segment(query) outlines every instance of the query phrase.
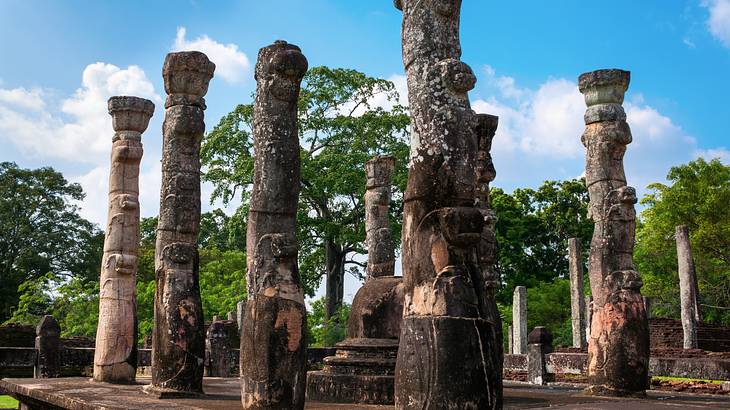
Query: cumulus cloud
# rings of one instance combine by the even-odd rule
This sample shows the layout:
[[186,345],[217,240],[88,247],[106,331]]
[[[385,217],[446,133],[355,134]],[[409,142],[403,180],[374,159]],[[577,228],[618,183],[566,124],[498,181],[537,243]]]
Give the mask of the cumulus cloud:
[[726,47],[730,48],[730,0],[705,0],[701,4],[709,10],[709,16],[707,21],[707,25],[710,33],[722,43]]
[[157,102],[161,101],[143,70],[136,66],[131,66],[125,69],[109,64],[98,62],[87,66],[83,71],[81,87],[71,96],[55,104],[52,98],[46,97],[48,93],[40,89],[27,90],[23,88],[5,89],[0,88],[0,137],[19,148],[24,154],[37,157],[59,158],[74,161],[98,164],[106,159],[111,145],[111,119],[107,111],[107,99],[114,95],[132,95],[149,98]]
[[216,66],[215,75],[230,83],[241,83],[249,71],[250,65],[248,57],[234,43],[224,44],[217,42],[206,35],[203,35],[192,40],[186,39],[186,27],[178,27],[175,41],[172,47],[172,51],[199,51],[205,53]]
[[730,150],[724,147],[717,148],[703,150],[701,149],[695,152],[695,157],[701,157],[709,161],[713,159],[719,159],[725,164],[730,164]]
[[[523,186],[535,186],[547,179],[567,179],[582,174],[584,166],[584,148],[579,140],[584,128],[583,117],[586,107],[574,81],[561,78],[549,78],[535,88],[520,87],[513,77],[499,76],[492,67],[486,67],[483,72],[485,78],[479,79],[491,96],[475,100],[472,105],[475,111],[500,116],[499,123],[492,150],[498,174],[495,185],[510,189]],[[630,93],[624,105],[633,136],[633,142],[628,148],[625,159],[626,173],[630,184],[643,194],[647,185],[664,179],[670,167],[689,161],[696,157],[698,152],[696,140],[671,119],[646,103],[641,94]],[[713,152],[722,156],[722,151],[714,150]]]

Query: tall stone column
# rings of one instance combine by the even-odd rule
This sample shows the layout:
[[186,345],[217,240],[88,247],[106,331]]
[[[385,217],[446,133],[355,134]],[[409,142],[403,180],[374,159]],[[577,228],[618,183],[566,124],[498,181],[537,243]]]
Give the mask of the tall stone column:
[[516,286],[513,293],[513,338],[513,343],[514,349],[513,354],[527,354],[527,339],[528,335],[527,328],[527,314],[526,291],[525,286]]
[[688,349],[697,348],[697,313],[698,313],[695,289],[696,283],[696,274],[694,262],[692,257],[688,227],[685,225],[677,225],[675,232],[675,237],[677,250],[679,283],[680,287],[681,319],[683,330],[683,348]]
[[130,383],[135,380],[137,360],[136,278],[138,250],[140,238],[139,181],[139,167],[143,152],[141,138],[154,111],[154,105],[151,101],[137,97],[117,96],[109,98],[108,107],[115,133],[112,142],[111,164],[109,183],[109,205],[100,280],[99,320],[97,328],[93,376],[94,381],[117,383]]
[[[476,205],[482,215],[484,222],[480,240],[477,247],[477,258],[484,282],[485,297],[484,302],[486,318],[489,323],[491,344],[494,348],[490,349],[491,359],[489,366],[497,374],[502,374],[504,357],[502,327],[501,317],[496,303],[495,294],[500,283],[499,276],[495,268],[496,258],[496,235],[495,230],[497,217],[491,206],[490,193],[490,184],[496,177],[496,171],[491,154],[492,142],[498,126],[498,117],[487,114],[476,114],[477,124],[476,131],[478,144],[475,193]],[[496,392],[496,407],[502,407],[502,377],[494,377],[489,380],[491,390]]]
[[367,273],[369,277],[394,276],[395,251],[390,228],[389,213],[389,208],[391,197],[391,184],[392,174],[396,163],[392,156],[376,157],[365,164],[367,178],[365,200],[366,239],[368,250],[368,256]]
[[205,96],[216,66],[202,53],[193,51],[169,53],[163,66],[163,77],[167,96],[163,133],[162,175],[160,213],[157,230],[155,260],[156,282],[152,358],[152,381],[145,391],[162,397],[200,394],[202,390],[205,352],[205,330],[198,275],[199,261],[197,242],[200,222],[200,146],[205,128],[204,120]]
[[598,395],[643,395],[648,384],[649,340],[647,317],[640,290],[643,283],[633,263],[633,251],[635,239],[635,212],[636,194],[634,188],[627,186],[623,163],[623,155],[632,138],[622,103],[630,78],[630,72],[615,69],[594,71],[579,76],[579,88],[588,107],[585,116],[586,127],[581,140],[586,149],[586,183],[590,197],[589,214],[595,225],[589,260],[589,275],[594,302],[588,365],[589,392]]
[[301,81],[308,68],[307,60],[298,47],[282,40],[259,50],[255,73],[257,84],[253,118],[253,133],[255,154],[254,167],[254,178],[247,229],[248,273],[248,296],[241,340],[241,388],[243,409],[303,409],[306,375],[306,313],[297,264],[296,215],[300,186],[300,159],[297,126],[297,105]]
[[396,7],[403,11],[402,41],[411,116],[411,153],[407,188],[404,197],[404,221],[402,235],[402,255],[405,301],[396,371],[396,407],[402,409],[419,409],[434,406],[442,408],[494,408],[498,406],[499,393],[489,388],[502,375],[490,366],[493,348],[492,331],[486,299],[485,280],[475,254],[484,228],[484,217],[475,205],[477,138],[477,116],[471,109],[467,93],[474,87],[476,79],[470,67],[460,60],[459,28],[461,1],[423,0],[395,0]]
[[587,344],[586,341],[585,301],[583,287],[583,275],[582,248],[579,238],[570,238],[568,241],[570,282],[571,288],[571,308],[572,330],[573,347],[578,348],[585,348]]

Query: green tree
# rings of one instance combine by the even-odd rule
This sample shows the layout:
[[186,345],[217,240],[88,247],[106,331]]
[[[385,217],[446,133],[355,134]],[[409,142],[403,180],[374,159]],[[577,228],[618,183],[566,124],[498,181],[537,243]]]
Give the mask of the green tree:
[[323,297],[313,301],[307,316],[308,338],[308,345],[315,347],[330,347],[345,339],[347,334],[347,324],[352,305],[345,303],[338,307],[336,314],[328,318],[326,310],[326,299]]
[[[39,280],[49,273],[54,279],[69,278],[97,278],[101,259],[103,234],[89,222],[79,216],[78,209],[74,202],[85,198],[80,185],[68,182],[62,175],[49,167],[34,169],[23,169],[11,162],[2,162],[0,166],[0,222],[0,322],[7,320],[12,314],[13,307],[17,306],[20,298],[19,286],[25,282]],[[21,290],[25,295],[29,291],[27,287]]]
[[[407,129],[409,118],[404,107],[397,105],[398,95],[393,84],[387,80],[370,77],[354,70],[316,67],[309,70],[303,81],[299,104],[299,132],[301,144],[301,191],[298,215],[299,263],[305,294],[312,296],[323,274],[327,279],[326,304],[327,317],[335,316],[338,307],[342,304],[344,276],[347,271],[362,278],[364,264],[352,257],[364,253],[364,222],[365,162],[375,155],[391,154],[396,157],[395,192],[391,215],[395,238],[400,238],[400,202],[407,178]],[[253,107],[251,103],[237,106],[204,138],[201,159],[205,169],[204,179],[214,184],[213,199],[221,199],[226,205],[239,198],[243,203],[232,218],[243,229],[248,211],[248,197],[253,177],[253,140],[251,134]],[[376,100],[393,105],[387,110],[374,104]]]
[[[497,295],[497,301],[504,305],[511,305],[513,288],[519,284],[531,288],[565,277],[568,273],[567,240],[572,237],[579,237],[587,254],[594,223],[587,217],[588,196],[584,181],[580,180],[546,181],[537,189],[516,189],[511,195],[498,188],[492,189],[492,205],[498,216],[496,231],[498,248],[496,268],[500,275],[503,285]],[[562,306],[553,306],[558,310]]]
[[655,298],[654,313],[664,316],[679,317],[679,294],[676,247],[674,236],[676,225],[685,224],[689,229],[693,256],[696,266],[704,321],[730,324],[730,311],[716,307],[730,307],[730,167],[723,164],[717,159],[708,161],[701,158],[671,169],[666,177],[670,184],[656,183],[649,186],[650,192],[640,202],[646,207],[641,214],[642,220],[637,233],[635,261],[645,283],[642,294]]

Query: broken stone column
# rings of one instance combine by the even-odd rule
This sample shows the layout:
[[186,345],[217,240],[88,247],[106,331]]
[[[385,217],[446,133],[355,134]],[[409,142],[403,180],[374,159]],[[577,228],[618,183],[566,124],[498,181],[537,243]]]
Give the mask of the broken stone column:
[[394,276],[395,254],[388,213],[391,197],[392,174],[395,166],[394,157],[376,157],[366,163],[365,223],[368,252],[367,280],[354,297],[348,323],[348,338],[338,344],[335,356],[325,357],[322,371],[308,372],[307,395],[308,400],[345,403],[394,404],[394,375],[403,308],[403,291],[402,278]]
[[240,346],[240,339],[238,329],[235,320],[219,320],[211,323],[207,331],[206,338],[206,357],[205,376],[214,377],[233,377],[238,375],[238,368],[235,356],[238,353],[234,351]]
[[118,96],[109,98],[108,107],[115,133],[112,142],[111,164],[109,183],[109,208],[100,279],[99,318],[94,355],[93,381],[116,383],[130,383],[135,381],[137,361],[136,279],[138,250],[140,238],[139,224],[140,218],[139,201],[139,167],[143,152],[141,138],[154,111],[154,105],[151,101],[137,97]]
[[527,317],[526,294],[526,288],[523,286],[516,286],[513,295],[513,343],[514,349],[513,354],[526,354],[527,350]]
[[237,322],[236,312],[232,311],[228,311],[230,312],[227,312],[227,320],[235,322]]
[[35,348],[37,353],[37,357],[34,369],[34,378],[57,378],[61,376],[61,349],[60,336],[61,330],[59,325],[53,316],[49,315],[45,315],[38,324],[36,328]]
[[257,84],[253,117],[254,159],[254,177],[247,228],[248,271],[247,276],[248,296],[241,340],[241,396],[244,409],[302,409],[304,405],[306,374],[306,313],[297,264],[296,216],[300,185],[300,159],[297,126],[297,105],[301,81],[308,68],[307,60],[298,47],[282,40],[259,50],[255,73]]
[[677,250],[680,293],[681,319],[683,330],[683,347],[686,349],[693,349],[698,347],[697,334],[697,319],[696,314],[698,313],[695,289],[696,279],[696,274],[694,262],[692,257],[688,227],[685,225],[677,225],[675,232],[675,237]]
[[528,336],[527,362],[528,364],[528,382],[537,385],[546,385],[551,380],[547,371],[546,363],[547,363],[545,355],[552,352],[552,335],[545,327],[539,326],[533,329]]
[[583,274],[582,251],[580,240],[577,238],[571,238],[568,240],[569,246],[569,265],[571,292],[571,308],[572,330],[573,347],[582,349],[586,347],[586,328],[585,313],[586,311],[583,287]]
[[484,217],[475,205],[477,140],[478,119],[470,106],[467,92],[474,87],[476,79],[470,67],[460,60],[459,28],[461,1],[423,0],[396,0],[395,5],[403,11],[402,37],[404,65],[406,69],[411,120],[411,151],[407,189],[404,195],[404,220],[402,234],[402,255],[405,301],[396,371],[396,408],[419,409],[435,405],[441,408],[493,408],[501,406],[499,392],[490,388],[502,374],[490,365],[494,347],[485,280],[476,253],[484,228]]
[[245,311],[245,307],[246,303],[245,301],[240,301],[237,303],[236,310],[236,319],[239,331],[239,332],[242,330]]
[[203,53],[192,51],[169,53],[163,66],[163,77],[167,96],[163,133],[162,175],[160,211],[157,231],[155,260],[156,282],[152,358],[152,382],[144,391],[162,397],[202,394],[202,380],[204,368],[205,342],[204,320],[198,278],[199,260],[197,243],[200,221],[200,146],[205,128],[204,120],[205,96],[216,66]]
[[649,342],[648,323],[640,289],[643,283],[633,263],[636,218],[634,206],[637,200],[634,188],[627,186],[623,163],[623,155],[632,138],[622,105],[624,94],[629,84],[630,72],[613,69],[582,74],[579,79],[579,88],[584,97],[588,108],[585,114],[586,127],[581,139],[586,149],[586,183],[590,197],[589,214],[595,225],[589,260],[589,275],[593,299],[593,315],[588,363],[589,393],[599,395],[643,395],[648,384]]

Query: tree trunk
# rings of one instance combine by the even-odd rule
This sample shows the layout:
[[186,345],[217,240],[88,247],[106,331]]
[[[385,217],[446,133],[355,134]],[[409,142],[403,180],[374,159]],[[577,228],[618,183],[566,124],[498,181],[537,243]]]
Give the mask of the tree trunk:
[[326,319],[336,316],[338,308],[342,306],[344,294],[344,272],[345,258],[340,245],[331,240],[325,241],[326,267]]
[[297,128],[297,103],[301,81],[307,69],[307,60],[297,46],[280,41],[259,50],[255,73],[257,83],[253,122],[254,152],[254,179],[247,228],[247,261],[248,297],[240,344],[241,398],[244,409],[303,409],[306,383],[306,312],[297,263],[298,247],[296,236],[296,216],[300,185],[300,149]]
[[492,409],[498,407],[498,392],[493,389],[502,375],[491,364],[493,356],[493,331],[487,299],[485,278],[477,258],[477,247],[481,241],[485,220],[475,203],[477,140],[477,120],[466,93],[474,87],[476,79],[471,68],[460,60],[459,28],[461,0],[397,0],[395,5],[403,11],[402,41],[404,65],[406,69],[411,120],[411,152],[407,187],[404,197],[404,219],[402,235],[402,256],[405,299],[396,369],[396,409],[442,408],[447,409]]

